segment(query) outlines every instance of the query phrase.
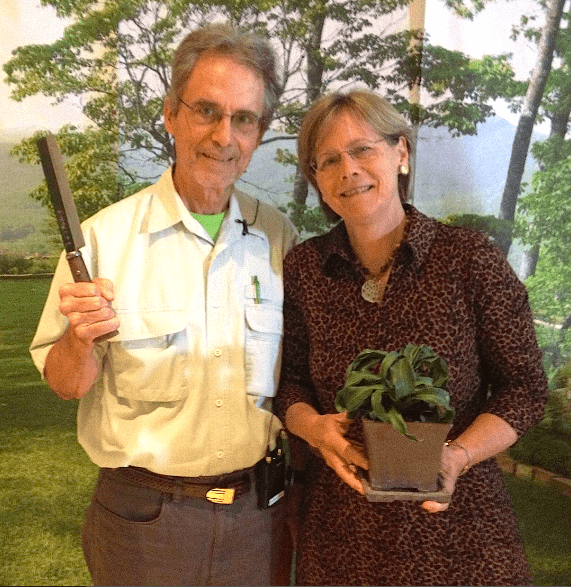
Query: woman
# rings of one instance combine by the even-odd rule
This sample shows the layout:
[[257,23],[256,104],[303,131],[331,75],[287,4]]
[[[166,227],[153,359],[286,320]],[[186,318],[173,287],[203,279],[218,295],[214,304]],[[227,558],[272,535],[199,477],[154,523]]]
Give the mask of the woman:
[[[282,376],[278,397],[278,410],[290,431],[307,442],[319,456],[312,456],[299,543],[297,577],[299,585],[428,585],[529,584],[530,577],[513,510],[494,456],[511,445],[542,416],[547,389],[526,292],[501,253],[484,235],[475,231],[442,225],[406,204],[409,174],[410,132],[400,114],[382,98],[366,90],[327,95],[314,104],[301,125],[298,149],[301,170],[318,192],[322,204],[331,216],[343,219],[326,235],[310,239],[291,251],[285,262],[285,334]],[[456,415],[442,458],[442,477],[452,496],[450,503],[402,501],[371,503],[366,500],[356,467],[367,468],[361,422],[337,413],[333,402],[353,358],[364,348],[399,350],[408,343],[429,345],[447,362],[450,373],[449,390]]]

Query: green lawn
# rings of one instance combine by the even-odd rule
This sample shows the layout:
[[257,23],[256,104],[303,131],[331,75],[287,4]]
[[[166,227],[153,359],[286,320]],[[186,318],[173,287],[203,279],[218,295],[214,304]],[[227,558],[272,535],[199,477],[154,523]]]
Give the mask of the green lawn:
[[[80,528],[85,510],[89,503],[97,470],[76,442],[75,427],[76,403],[62,401],[55,397],[41,381],[27,351],[49,286],[49,280],[37,278],[26,280],[0,280],[0,408],[2,416],[0,423],[0,585],[90,585],[90,579],[81,553]],[[517,514],[536,585],[571,585],[571,500],[538,483],[506,477]]]
[[82,556],[79,532],[85,509],[89,503],[97,470],[76,442],[75,425],[76,402],[60,401],[41,380],[29,357],[28,348],[49,287],[49,279],[0,280],[0,409],[2,414],[0,440],[0,585],[91,585],[90,579]]

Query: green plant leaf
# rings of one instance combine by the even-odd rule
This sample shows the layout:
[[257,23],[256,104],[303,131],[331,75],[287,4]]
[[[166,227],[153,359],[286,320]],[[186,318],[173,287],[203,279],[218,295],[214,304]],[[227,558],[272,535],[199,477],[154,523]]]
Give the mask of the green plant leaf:
[[414,368],[417,364],[417,358],[422,351],[426,348],[430,348],[424,345],[416,346],[412,344],[408,344],[402,351],[403,354],[408,360],[413,367]]
[[345,386],[337,393],[335,404],[339,412],[346,411],[349,418],[353,418],[360,414],[369,418],[391,423],[398,431],[415,440],[417,439],[407,431],[406,421],[450,422],[455,414],[454,410],[450,405],[450,397],[446,387],[449,376],[446,363],[427,345],[416,346],[409,343],[400,351],[382,351],[366,349],[357,355],[347,369]]
[[371,403],[372,411],[371,409],[372,419],[376,419],[385,422],[389,422],[387,412],[384,407],[382,402],[383,398],[387,396],[387,388],[381,385],[380,385],[376,391],[371,395]]
[[379,377],[384,380],[387,384],[390,380],[389,372],[391,367],[399,358],[399,352],[394,352],[387,353],[382,362],[381,366],[379,370]]
[[358,354],[355,358],[351,364],[348,369],[348,374],[352,371],[360,371],[369,369],[378,362],[382,362],[388,352],[366,349]]
[[395,361],[390,368],[391,379],[393,383],[395,392],[395,400],[399,400],[415,392],[415,375],[411,365],[406,357],[402,356],[399,360]]
[[353,418],[357,410],[363,407],[367,408],[366,402],[368,401],[375,388],[373,385],[368,387],[355,388],[353,387],[343,387],[338,394],[337,393],[335,404],[338,411],[341,412],[346,411],[349,418]]
[[387,413],[388,421],[392,424],[395,429],[404,435],[411,440],[417,441],[418,439],[413,435],[409,433],[407,428],[406,423],[401,414],[393,406]]

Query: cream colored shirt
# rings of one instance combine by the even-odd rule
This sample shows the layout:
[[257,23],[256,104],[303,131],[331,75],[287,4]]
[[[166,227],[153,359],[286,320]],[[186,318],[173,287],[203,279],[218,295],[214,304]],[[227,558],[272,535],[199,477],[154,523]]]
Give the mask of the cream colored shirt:
[[[81,250],[91,275],[112,279],[115,290],[114,308],[120,321],[119,335],[95,347],[100,367],[99,376],[91,390],[78,403],[78,439],[94,463],[102,467],[140,466],[162,474],[186,476],[216,475],[251,466],[263,456],[272,427],[272,439],[280,423],[263,407],[276,391],[281,361],[283,284],[282,279],[282,260],[299,236],[288,219],[272,207],[236,190],[231,197],[228,211],[216,244],[189,212],[175,191],[170,168],[154,185],[99,212],[82,225],[87,247]],[[71,281],[71,273],[62,255],[30,350],[36,366],[43,373],[47,352],[68,326],[58,309],[60,285]],[[243,235],[242,218],[249,223],[247,235]]]

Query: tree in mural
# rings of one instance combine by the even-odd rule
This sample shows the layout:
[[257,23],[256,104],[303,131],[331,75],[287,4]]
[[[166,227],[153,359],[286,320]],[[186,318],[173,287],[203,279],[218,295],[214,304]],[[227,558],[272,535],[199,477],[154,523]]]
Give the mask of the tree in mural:
[[[564,5],[567,0],[546,0],[546,18],[540,34],[537,59],[530,78],[515,136],[505,185],[500,206],[500,218],[505,221],[512,222],[515,217],[517,202],[533,129],[551,68]],[[507,230],[501,237],[498,242],[507,256],[512,242],[512,234]]]
[[[571,355],[571,141],[568,137],[571,108],[571,50],[570,7],[567,3],[567,11],[563,12],[560,25],[555,41],[555,59],[547,80],[538,114],[551,122],[549,136],[545,141],[533,143],[531,152],[539,167],[525,193],[519,196],[513,234],[529,248],[523,258],[520,276],[526,281],[533,310],[538,318],[550,326],[546,326],[540,337],[545,339],[543,346],[554,364],[558,364],[564,355]],[[536,42],[541,38],[541,30],[532,19],[524,18],[521,26],[516,32]]]
[[[566,137],[571,113],[571,42],[570,15],[569,8],[562,16],[561,26],[556,40],[555,53],[556,62],[553,66],[549,75],[541,106],[539,111],[539,115],[550,120],[549,141],[557,141]],[[532,246],[524,253],[520,270],[520,277],[525,280],[535,273],[540,251],[541,233],[539,229],[533,229],[536,222],[528,211],[527,218],[520,218],[515,227],[515,236]],[[533,26],[534,22],[525,16],[521,27],[516,29],[515,33],[525,35],[528,39],[537,41],[541,32]],[[535,158],[541,165],[541,173],[546,171],[547,161],[541,159],[542,148],[538,145],[533,145],[531,151]],[[551,159],[551,165],[558,165],[559,161]],[[524,211],[520,204],[518,212]],[[533,149],[538,149],[536,154]],[[522,200],[527,196],[521,196]]]
[[[148,158],[165,166],[173,159],[172,145],[162,123],[162,105],[169,78],[168,66],[173,49],[187,30],[214,20],[225,20],[266,33],[277,49],[283,72],[281,103],[273,128],[289,138],[295,138],[300,119],[311,101],[325,90],[357,84],[381,91],[414,124],[446,125],[454,134],[475,134],[477,125],[493,114],[489,99],[514,96],[518,91],[507,56],[471,60],[462,54],[431,45],[428,38],[406,28],[406,0],[234,0],[43,0],[44,4],[55,7],[59,16],[71,19],[61,39],[52,44],[20,47],[4,68],[16,100],[40,93],[60,102],[71,96],[79,96],[91,125],[85,130],[66,125],[57,133],[82,218],[135,190],[149,178],[125,165],[121,154],[146,152]],[[22,160],[37,163],[34,135],[14,149]],[[409,101],[409,90],[415,85],[421,85],[428,99],[422,105]],[[307,193],[303,182],[295,182],[292,198],[303,206]],[[453,0],[449,6],[469,18],[472,13],[465,3]],[[47,193],[43,185],[32,196],[47,204]],[[292,153],[281,152],[281,161],[296,163]],[[481,3],[473,3],[472,10],[481,9]]]

